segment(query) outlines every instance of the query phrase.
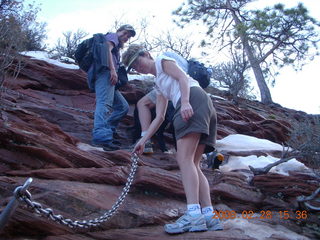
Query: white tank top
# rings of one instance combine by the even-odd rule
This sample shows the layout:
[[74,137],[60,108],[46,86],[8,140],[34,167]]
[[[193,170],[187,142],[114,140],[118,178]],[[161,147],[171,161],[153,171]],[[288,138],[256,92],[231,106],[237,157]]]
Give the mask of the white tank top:
[[[167,99],[172,101],[174,107],[176,108],[177,103],[181,96],[180,87],[178,80],[175,79],[170,76],[163,71],[161,62],[164,59],[173,61],[177,63],[175,59],[171,57],[175,57],[174,56],[170,57],[163,55],[161,55],[156,58],[155,62],[156,66],[156,70],[155,87],[157,94],[161,94]],[[194,86],[200,87],[199,83],[188,75],[189,83],[189,87],[193,87]],[[185,72],[178,64],[177,65],[181,70]]]

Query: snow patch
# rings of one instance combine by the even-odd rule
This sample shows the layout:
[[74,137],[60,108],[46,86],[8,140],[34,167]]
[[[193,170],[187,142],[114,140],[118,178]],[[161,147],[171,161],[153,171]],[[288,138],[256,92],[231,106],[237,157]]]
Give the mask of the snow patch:
[[128,74],[128,77],[129,81],[132,80],[139,80],[150,81],[154,81],[154,76],[150,74]]
[[282,151],[283,149],[282,145],[275,143],[265,139],[260,139],[255,137],[239,134],[232,134],[220,140],[217,140],[216,147],[219,151],[224,151],[222,150],[231,151],[244,151],[263,150],[272,150]]
[[44,51],[28,51],[26,52],[21,52],[22,55],[24,55],[32,57],[33,59],[37,59],[45,61],[51,64],[53,64],[60,67],[64,68],[73,69],[79,69],[79,66],[74,64],[69,64],[63,63],[58,60],[55,60],[50,58],[50,54]]
[[78,143],[77,146],[80,150],[87,151],[91,151],[95,150],[96,151],[100,151],[104,152],[103,148],[101,147],[94,147],[88,144],[82,143]]
[[[278,151],[282,151],[283,149],[282,145],[275,143],[265,139],[260,139],[255,137],[239,134],[234,134],[217,141],[216,148],[220,151],[252,151],[256,150],[271,151],[277,150]],[[230,155],[228,159],[227,163],[220,165],[219,169],[224,172],[241,169],[246,169],[250,170],[249,165],[255,168],[262,168],[281,159],[275,157],[269,156],[260,156],[252,155],[244,157]],[[271,168],[270,172],[272,172],[284,175],[289,175],[289,171],[304,171],[309,169],[303,164],[295,159],[292,159],[287,162],[281,164]]]
[[[279,160],[281,159],[270,156],[262,156],[258,157],[254,155],[253,155],[245,157],[231,156],[230,156],[227,163],[223,165],[221,165],[219,169],[224,172],[227,172],[238,169],[246,169],[250,170],[248,166],[250,165],[251,166],[255,168],[262,168],[266,166]],[[276,173],[288,176],[290,171],[303,171],[308,169],[304,164],[300,162],[295,159],[292,159],[287,162],[283,163],[272,168],[271,168],[270,172]]]

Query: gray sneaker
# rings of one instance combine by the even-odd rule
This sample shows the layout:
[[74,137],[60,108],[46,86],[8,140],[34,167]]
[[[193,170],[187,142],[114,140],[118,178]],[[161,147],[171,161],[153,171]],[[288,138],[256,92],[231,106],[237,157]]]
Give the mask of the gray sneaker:
[[144,152],[142,153],[147,154],[152,154],[153,152],[153,150],[152,143],[149,139],[145,144]]
[[223,230],[223,226],[220,220],[221,219],[215,219],[210,216],[211,217],[205,217],[206,223],[208,230],[209,231],[214,231]]
[[170,234],[175,234],[187,232],[207,231],[206,221],[203,215],[200,215],[196,217],[193,217],[187,213],[182,216],[174,223],[170,224],[166,224],[164,227],[165,232],[169,233]]

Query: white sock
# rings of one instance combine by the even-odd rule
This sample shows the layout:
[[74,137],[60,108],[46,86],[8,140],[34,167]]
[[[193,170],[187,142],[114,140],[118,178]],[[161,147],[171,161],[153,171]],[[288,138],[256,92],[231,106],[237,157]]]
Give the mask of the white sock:
[[201,209],[200,204],[189,204],[187,205],[188,213],[192,216],[196,216],[201,214]]
[[202,208],[202,214],[206,217],[214,215],[213,211],[214,211],[212,206],[209,206]]
[[141,137],[145,136],[147,132],[148,131],[142,131],[141,133]]

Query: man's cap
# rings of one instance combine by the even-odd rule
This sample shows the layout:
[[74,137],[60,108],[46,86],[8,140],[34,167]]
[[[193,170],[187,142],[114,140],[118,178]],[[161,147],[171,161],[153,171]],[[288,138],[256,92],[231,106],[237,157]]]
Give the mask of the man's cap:
[[118,32],[124,30],[126,30],[130,32],[133,38],[136,34],[136,33],[134,29],[131,25],[127,24],[124,25],[120,26],[120,28],[116,31]]

